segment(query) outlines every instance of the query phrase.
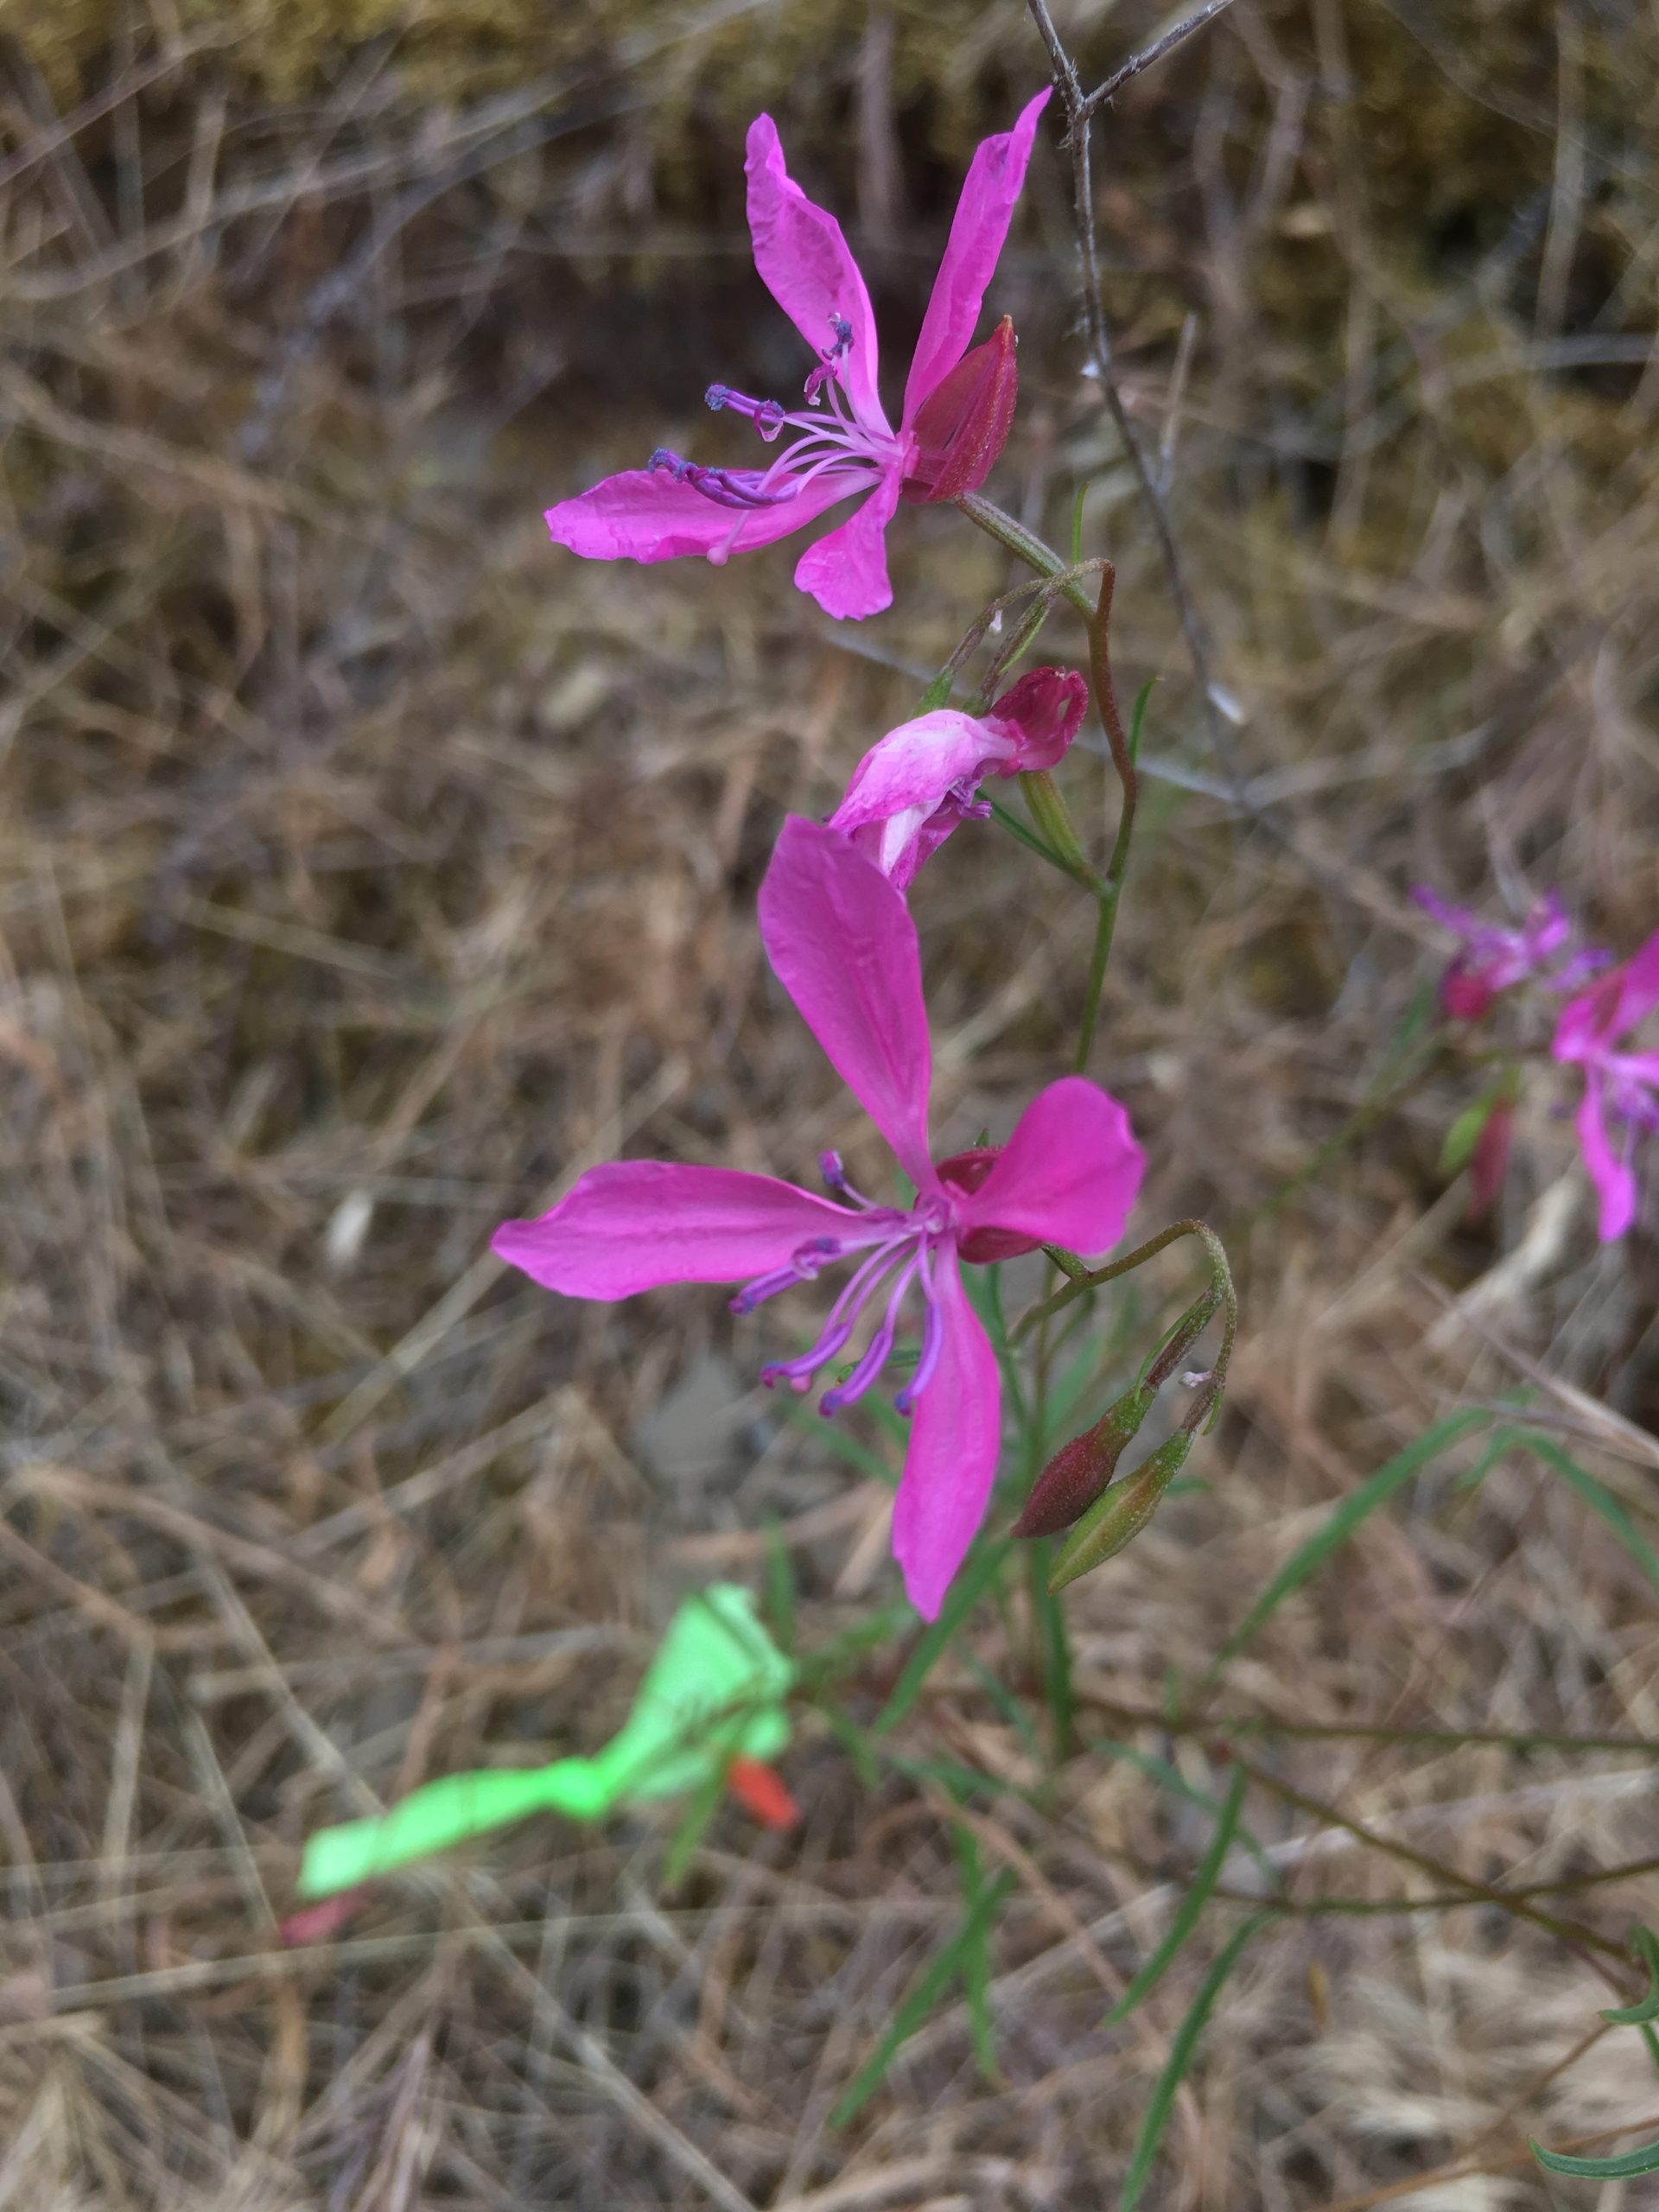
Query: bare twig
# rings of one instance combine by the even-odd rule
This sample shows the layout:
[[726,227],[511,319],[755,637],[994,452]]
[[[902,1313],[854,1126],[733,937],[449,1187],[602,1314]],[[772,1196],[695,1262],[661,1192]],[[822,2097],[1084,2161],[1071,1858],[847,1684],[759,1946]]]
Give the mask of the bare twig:
[[1207,0],[1207,3],[1123,64],[1097,88],[1081,101],[1077,113],[1085,123],[1099,108],[1109,104],[1126,84],[1160,60],[1231,5],[1231,0]]
[[1240,780],[1231,733],[1214,696],[1211,646],[1194,604],[1162,493],[1126,409],[1114,372],[1113,348],[1103,308],[1092,183],[1090,118],[1114,91],[1220,12],[1220,0],[1125,66],[1092,95],[1084,96],[1075,65],[1063,45],[1044,0],[1027,0],[1032,17],[1047,50],[1057,90],[1065,112],[1072,167],[1075,228],[1081,269],[1084,322],[1090,353],[1089,372],[1096,378],[1147,512],[1190,658],[1198,682],[1210,740],[1230,785],[1236,791]]

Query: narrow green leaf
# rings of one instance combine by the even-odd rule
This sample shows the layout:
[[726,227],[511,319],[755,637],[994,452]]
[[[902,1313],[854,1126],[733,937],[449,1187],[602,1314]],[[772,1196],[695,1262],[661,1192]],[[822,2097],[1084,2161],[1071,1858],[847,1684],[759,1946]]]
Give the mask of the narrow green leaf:
[[1291,1556],[1224,1646],[1216,1666],[1230,1659],[1251,1641],[1285,1599],[1312,1577],[1331,1555],[1352,1536],[1365,1520],[1433,1459],[1459,1438],[1487,1424],[1494,1416],[1484,1410],[1469,1409],[1439,1421],[1339,1502],[1319,1529]]
[[1526,1448],[1564,1477],[1613,1530],[1648,1580],[1659,1588],[1659,1557],[1636,1526],[1627,1509],[1602,1482],[1580,1465],[1551,1438],[1529,1431],[1523,1436]]
[[873,1792],[880,1783],[880,1764],[865,1731],[840,1707],[825,1702],[817,1707],[830,1729],[847,1751],[861,1786]]
[[895,1599],[835,1637],[798,1663],[798,1679],[804,1688],[813,1688],[860,1666],[865,1655],[873,1649],[887,1647],[913,1627],[914,1611],[906,1600]]
[[1269,1919],[1267,1914],[1255,1914],[1237,1929],[1216,1959],[1173,2039],[1167,2061],[1152,2093],[1125,2177],[1117,2212],[1134,2212],[1148,2178],[1179,2089],[1191,2065],[1196,2045],[1218,1994],[1249,1941]]
[[1380,1065],[1365,1095],[1370,1097],[1386,1089],[1396,1071],[1405,1064],[1418,1046],[1427,1041],[1438,1023],[1440,1010],[1438,988],[1433,981],[1426,978],[1416,987],[1384,1052]]
[[691,1799],[676,1829],[666,1855],[662,1879],[664,1890],[676,1889],[683,1878],[705,1834],[720,1807],[726,1792],[727,1777],[724,1762],[715,1764],[715,1768]]
[[1447,1128],[1440,1155],[1439,1170],[1442,1176],[1450,1177],[1462,1169],[1471,1158],[1482,1132],[1498,1099],[1498,1091],[1490,1089],[1456,1116]]
[[957,1963],[969,2014],[970,2036],[982,2076],[994,2087],[1002,2087],[1002,2077],[996,2053],[988,1993],[990,1975],[989,1925],[975,1918],[986,1886],[977,1839],[971,1829],[960,1822],[953,1828],[953,1843],[959,1866],[965,1916]]
[[1089,486],[1086,478],[1078,482],[1073,502],[1070,542],[1071,555],[1070,565],[1074,569],[1081,565],[1084,504]]
[[767,1517],[765,1532],[766,1546],[765,1586],[765,1615],[775,1643],[786,1656],[793,1656],[797,1641],[796,1587],[793,1560],[775,1514]]
[[1138,760],[1147,710],[1157,681],[1156,677],[1148,677],[1143,683],[1133,706],[1128,735],[1128,747],[1132,761]]
[[964,1802],[976,1796],[995,1801],[1003,1797],[1015,1798],[1026,1804],[1035,1804],[1039,1793],[982,1770],[945,1760],[920,1758],[889,1752],[887,1761],[894,1771],[912,1779],[935,1783]]
[[970,2036],[980,2072],[993,2088],[1006,2086],[996,2052],[994,2025],[988,1994],[991,1974],[989,1916],[976,1915],[963,1933],[959,1968],[969,2018]]
[[995,1578],[1013,1546],[1006,1538],[983,1543],[953,1581],[938,1617],[925,1630],[903,1669],[886,1706],[875,1721],[871,1733],[879,1737],[890,1732],[912,1709],[934,1666],[945,1653],[958,1630]]
[[1529,2138],[1529,2146],[1536,2160],[1548,2171],[1560,2175],[1599,2179],[1618,2179],[1635,2177],[1659,2171],[1659,2140],[1622,2155],[1603,2158],[1573,2157],[1548,2151],[1534,2139]]
[[974,1910],[956,1938],[936,1955],[901,2003],[879,2043],[831,2114],[829,2126],[838,2128],[847,2124],[878,2089],[901,2045],[922,2025],[958,1970],[966,1950],[977,1940],[980,1929],[988,1929],[1015,1883],[1012,1872],[1005,1872],[982,1891]]
[[[1091,1330],[1080,1348],[1058,1375],[1052,1380],[1046,1401],[1045,1435],[1041,1447],[1045,1455],[1074,1428],[1071,1417],[1101,1367],[1104,1348]],[[1088,1319],[1089,1300],[1084,1299],[1073,1310],[1081,1319]],[[1092,1425],[1085,1422],[1075,1425],[1077,1428]]]
[[1109,2027],[1122,2022],[1157,1984],[1192,1935],[1222,1872],[1236,1829],[1247,1779],[1241,1767],[1236,1771],[1205,1856],[1160,1943],[1139,1970],[1103,2024]]
[[1046,1759],[1042,1742],[1024,1706],[995,1672],[968,1645],[962,1655],[968,1668],[1007,1725],[1016,1733],[1024,1750],[1039,1768]]
[[[1092,1737],[1087,1739],[1087,1748],[1129,1764],[1175,1795],[1218,1817],[1224,1801],[1193,1785],[1170,1763],[1116,1739]],[[1237,1840],[1256,1861],[1274,1890],[1283,1889],[1283,1877],[1257,1838],[1241,1821],[1236,1827]]]
[[1028,1587],[1040,1638],[1044,1694],[1049,1714],[1053,1761],[1059,1764],[1070,1758],[1075,1747],[1075,1715],[1071,1652],[1065,1608],[1048,1589],[1052,1547],[1049,1540],[1039,1540],[1030,1547]]
[[825,1420],[791,1392],[783,1406],[785,1419],[812,1436],[867,1477],[880,1481],[890,1489],[896,1486],[897,1475],[878,1454],[854,1436],[840,1421]]
[[1632,1955],[1647,1967],[1650,1984],[1645,1997],[1626,2008],[1603,2010],[1601,2017],[1611,2024],[1644,2025],[1659,2018],[1659,1938],[1641,1923],[1635,1923],[1630,1932],[1627,1943]]

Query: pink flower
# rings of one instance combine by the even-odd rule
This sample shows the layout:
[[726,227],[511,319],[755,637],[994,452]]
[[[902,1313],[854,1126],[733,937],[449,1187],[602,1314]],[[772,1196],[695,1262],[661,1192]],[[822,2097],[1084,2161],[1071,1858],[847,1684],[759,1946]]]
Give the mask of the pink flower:
[[890,730],[861,760],[829,825],[849,835],[901,892],[963,818],[988,816],[989,805],[975,802],[977,786],[984,777],[1052,768],[1065,756],[1081,723],[1088,699],[1087,683],[1078,673],[1047,667],[1032,670],[978,718],[952,709],[937,709]]
[[[1619,1039],[1659,1005],[1659,931],[1654,933],[1632,958],[1562,1007],[1551,1051],[1558,1061],[1583,1067],[1586,1084],[1575,1121],[1585,1162],[1599,1197],[1599,1236],[1611,1242],[1628,1231],[1637,1211],[1637,1185],[1630,1160],[1637,1130],[1659,1131],[1659,1052],[1626,1052],[1615,1049]],[[1623,1124],[1622,1143],[1617,1154],[1608,1131],[1609,1120]]]
[[756,270],[819,359],[804,385],[810,408],[791,411],[773,399],[756,400],[717,383],[705,394],[709,407],[744,415],[768,443],[786,429],[798,435],[765,469],[709,467],[659,448],[646,469],[620,474],[546,512],[553,540],[587,557],[652,563],[699,552],[716,563],[797,531],[849,495],[868,494],[854,514],[803,554],[794,580],[834,617],[862,618],[891,604],[883,536],[908,481],[916,497],[952,496],[982,482],[1006,435],[1014,400],[1011,330],[964,359],[1024,178],[1046,91],[1026,105],[1011,132],[983,140],[971,162],[911,365],[897,431],[880,404],[874,318],[863,278],[834,217],[809,200],[787,174],[775,125],[766,114],[751,124],[747,140],[747,205]]
[[821,1160],[833,1200],[758,1173],[655,1161],[612,1163],[587,1172],[559,1205],[538,1220],[503,1224],[493,1249],[549,1289],[609,1301],[669,1282],[743,1282],[731,1306],[740,1314],[844,1259],[855,1263],[816,1342],[804,1355],[763,1369],[763,1380],[808,1390],[817,1370],[846,1350],[862,1308],[875,1301],[875,1325],[849,1376],[823,1395],[825,1414],[862,1396],[892,1356],[906,1300],[919,1307],[918,1354],[895,1401],[913,1420],[893,1518],[893,1546],[912,1603],[931,1618],[980,1522],[994,1480],[1001,1436],[998,1362],[963,1287],[961,1268],[1057,1241],[1081,1253],[1100,1253],[1118,1241],[1141,1181],[1144,1162],[1122,1106],[1087,1079],[1069,1076],[1048,1086],[1027,1106],[1006,1144],[934,1162],[926,1140],[931,1057],[916,932],[901,894],[844,836],[797,817],[786,821],[760,895],[760,925],[772,967],[830,1058],[887,1140],[917,1193],[910,1206],[882,1205],[854,1191],[834,1153]]
[[1592,948],[1573,953],[1553,975],[1546,973],[1550,961],[1568,945],[1573,929],[1555,892],[1536,900],[1519,930],[1487,924],[1470,910],[1451,906],[1427,886],[1417,886],[1411,894],[1436,920],[1463,940],[1463,946],[1442,974],[1440,1003],[1449,1018],[1471,1022],[1483,1017],[1499,992],[1539,976],[1553,988],[1571,988],[1608,962],[1611,955]]

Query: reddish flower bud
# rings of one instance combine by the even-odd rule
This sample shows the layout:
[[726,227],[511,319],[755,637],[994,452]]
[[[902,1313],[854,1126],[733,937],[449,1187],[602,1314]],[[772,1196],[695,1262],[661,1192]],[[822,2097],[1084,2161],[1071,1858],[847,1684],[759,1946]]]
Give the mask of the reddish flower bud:
[[1497,988],[1485,971],[1455,959],[1442,974],[1440,988],[1441,1007],[1449,1019],[1472,1023],[1481,1019],[1488,1010],[1497,995]]
[[1035,1537],[1054,1534],[1070,1526],[1091,1506],[1113,1481],[1120,1456],[1137,1430],[1156,1396],[1154,1388],[1139,1382],[1114,1402],[1097,1424],[1061,1448],[1041,1472],[1010,1533],[1014,1537]]
[[1471,1223],[1478,1220],[1491,1206],[1501,1191],[1508,1164],[1513,1133],[1515,1108],[1512,1098],[1498,1098],[1488,1113],[1474,1144],[1470,1158],[1471,1185],[1466,1219]]
[[940,502],[979,488],[1007,442],[1017,396],[1016,342],[1010,317],[1004,317],[989,340],[964,356],[922,402],[912,422],[918,446],[913,467],[903,486],[903,497],[914,503]]

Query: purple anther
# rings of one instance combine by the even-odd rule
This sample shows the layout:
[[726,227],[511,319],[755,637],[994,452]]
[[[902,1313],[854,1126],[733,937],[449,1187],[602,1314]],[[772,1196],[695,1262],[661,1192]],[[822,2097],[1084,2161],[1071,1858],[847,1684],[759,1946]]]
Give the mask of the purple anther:
[[844,1164],[839,1152],[833,1150],[826,1150],[819,1154],[819,1166],[825,1185],[834,1192],[844,1192],[848,1188]]
[[829,1327],[809,1351],[791,1361],[769,1363],[761,1369],[760,1380],[770,1388],[779,1380],[785,1380],[798,1391],[804,1392],[809,1389],[817,1369],[840,1351],[852,1335],[852,1322],[849,1319]]
[[766,473],[750,470],[723,469],[688,462],[661,449],[652,456],[652,466],[666,467],[677,481],[685,482],[714,504],[746,512],[784,504],[797,496],[799,482],[786,477],[770,486]]
[[742,1316],[753,1311],[759,1304],[801,1282],[815,1280],[824,1263],[839,1256],[844,1249],[842,1239],[825,1234],[808,1239],[797,1248],[786,1264],[761,1275],[741,1287],[728,1301],[728,1310]]
[[782,404],[774,399],[758,400],[741,393],[721,384],[712,384],[704,393],[705,402],[711,411],[733,410],[752,421],[760,435],[768,443],[776,439],[787,417]]
[[833,312],[829,318],[835,335],[832,347],[820,357],[819,364],[805,380],[804,391],[808,402],[816,402],[821,391],[829,383],[838,380],[840,362],[851,349],[854,340],[853,327],[848,318]]

